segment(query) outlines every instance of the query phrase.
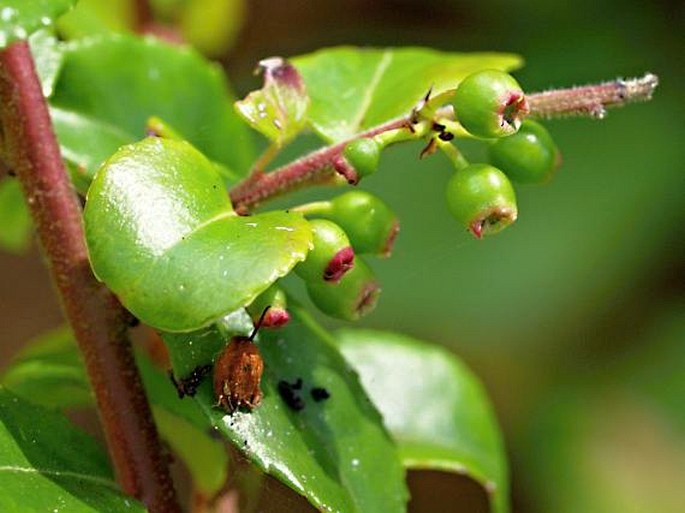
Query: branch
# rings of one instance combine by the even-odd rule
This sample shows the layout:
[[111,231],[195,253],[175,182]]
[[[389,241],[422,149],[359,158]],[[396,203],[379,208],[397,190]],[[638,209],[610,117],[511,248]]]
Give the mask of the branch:
[[90,269],[84,237],[80,207],[65,170],[28,45],[23,41],[0,51],[0,119],[3,131],[5,158],[20,180],[66,315],[81,350],[96,399],[109,450],[119,482],[125,492],[141,500],[153,513],[175,513],[180,511],[167,467],[126,332],[125,313],[114,296],[95,279]]
[[[347,168],[341,161],[341,156],[348,140],[315,151],[289,164],[268,173],[257,171],[230,191],[230,198],[237,212],[247,212],[262,202],[306,186],[317,185],[333,185],[341,182],[339,175],[345,175]],[[413,129],[409,117],[396,119],[356,135],[354,139],[365,137],[369,137],[394,130],[405,130],[410,134]]]

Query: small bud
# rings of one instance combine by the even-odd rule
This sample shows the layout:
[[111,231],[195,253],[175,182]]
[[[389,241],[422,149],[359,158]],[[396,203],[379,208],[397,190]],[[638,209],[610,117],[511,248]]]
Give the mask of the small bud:
[[381,148],[378,142],[371,138],[360,138],[348,143],[343,151],[343,156],[347,161],[356,171],[359,178],[371,175],[377,170],[379,164]]
[[341,195],[331,200],[331,208],[322,215],[336,223],[344,229],[355,251],[361,254],[373,254],[385,257],[390,256],[394,241],[399,231],[399,220],[389,207],[377,197],[365,191],[352,191]]
[[472,164],[454,174],[448,183],[446,191],[449,209],[456,219],[469,229],[477,239],[500,231],[515,221],[517,216],[517,209],[514,190],[506,175],[495,167],[485,164]]
[[531,120],[525,120],[518,133],[506,138],[499,139],[490,146],[489,155],[491,162],[500,169],[513,181],[518,183],[539,184],[549,182],[560,161],[560,154],[552,138],[546,129],[540,124]]
[[313,236],[313,247],[309,252],[305,261],[298,264],[294,269],[296,273],[307,282],[328,281],[335,283],[341,279],[344,274],[354,267],[354,252],[351,247],[349,239],[341,227],[334,223],[325,219],[310,220]]
[[323,312],[333,317],[351,321],[356,320],[372,311],[375,307],[381,290],[370,268],[361,259],[357,258],[354,268],[344,276],[337,284],[323,281],[307,282],[307,291],[312,302]]
[[279,328],[287,324],[290,319],[290,315],[287,309],[287,299],[285,293],[277,285],[272,285],[255,299],[247,308],[247,310],[254,323],[258,323],[261,316],[267,307],[269,307],[265,314],[261,323],[261,327],[267,329],[274,329]]
[[514,134],[519,128],[523,118],[528,114],[528,103],[520,86],[512,76],[502,71],[494,70],[486,70],[471,74],[459,83],[453,99],[457,119],[468,132],[477,137],[486,138],[496,138],[508,136]]

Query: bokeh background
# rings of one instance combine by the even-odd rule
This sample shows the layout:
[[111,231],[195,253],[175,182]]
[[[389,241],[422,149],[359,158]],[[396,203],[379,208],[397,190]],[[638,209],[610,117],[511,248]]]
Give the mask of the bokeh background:
[[[554,121],[546,123],[564,156],[563,166],[550,186],[518,188],[520,217],[514,226],[496,237],[476,242],[452,220],[444,202],[444,188],[451,172],[448,162],[439,156],[418,162],[419,146],[391,148],[383,154],[381,170],[362,184],[385,199],[399,214],[403,227],[392,258],[372,263],[384,287],[378,310],[362,322],[365,326],[402,331],[449,347],[480,375],[493,400],[505,434],[511,465],[514,511],[518,513],[677,513],[685,507],[685,104],[682,92],[685,81],[685,4],[677,1],[603,0],[554,1],[344,0],[336,1],[246,0],[239,9],[241,22],[226,32],[236,38],[218,55],[239,95],[259,85],[252,73],[256,61],[270,55],[294,55],[337,44],[429,46],[451,51],[493,50],[521,53],[527,65],[515,74],[526,91],[639,75],[651,70],[662,80],[652,102],[614,111],[602,122],[580,119]],[[0,369],[28,339],[63,322],[35,243],[26,256],[0,254]],[[483,154],[477,146],[465,147],[475,161]]]

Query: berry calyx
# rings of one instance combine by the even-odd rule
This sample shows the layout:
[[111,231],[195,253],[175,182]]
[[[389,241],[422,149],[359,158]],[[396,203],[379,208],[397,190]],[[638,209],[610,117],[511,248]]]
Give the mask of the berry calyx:
[[298,264],[294,269],[299,276],[308,282],[326,281],[336,283],[354,266],[354,252],[345,231],[335,223],[325,219],[317,219],[310,221],[313,237],[313,247],[309,252],[305,261]]
[[468,229],[477,238],[496,233],[513,223],[517,217],[517,208],[514,190],[507,176],[500,170],[490,165],[484,164],[472,164],[455,173],[448,183],[446,193],[449,208],[454,217]]
[[516,134],[496,141],[489,148],[490,161],[507,175],[513,182],[531,184],[541,184],[549,181],[557,168],[560,160],[560,153],[548,131],[540,124],[532,120],[525,120]]
[[381,289],[370,268],[361,259],[357,258],[354,268],[349,272],[337,283],[321,281],[307,283],[307,292],[313,303],[323,312],[333,317],[345,320],[354,321],[369,313],[375,308]]
[[487,138],[498,138],[512,135],[517,132],[523,119],[529,112],[528,103],[520,86],[512,76],[502,71],[496,70],[485,70],[471,74],[459,83],[452,101],[454,106],[457,119],[468,132],[476,137]]
[[350,142],[345,147],[343,151],[343,156],[347,161],[356,171],[359,178],[368,176],[375,172],[378,168],[380,158],[381,146],[377,141],[371,138],[361,138]]
[[329,208],[320,215],[335,222],[345,231],[355,251],[361,254],[373,254],[384,257],[390,256],[395,239],[399,231],[399,220],[392,210],[382,201],[374,195],[364,191],[352,191],[341,195],[331,200]]

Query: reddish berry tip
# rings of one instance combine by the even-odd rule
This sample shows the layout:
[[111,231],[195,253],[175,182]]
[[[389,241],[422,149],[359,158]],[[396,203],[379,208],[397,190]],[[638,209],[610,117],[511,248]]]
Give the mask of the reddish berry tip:
[[323,278],[326,281],[337,283],[345,273],[354,267],[354,259],[355,255],[353,249],[350,245],[338,251],[331,260],[324,271]]

